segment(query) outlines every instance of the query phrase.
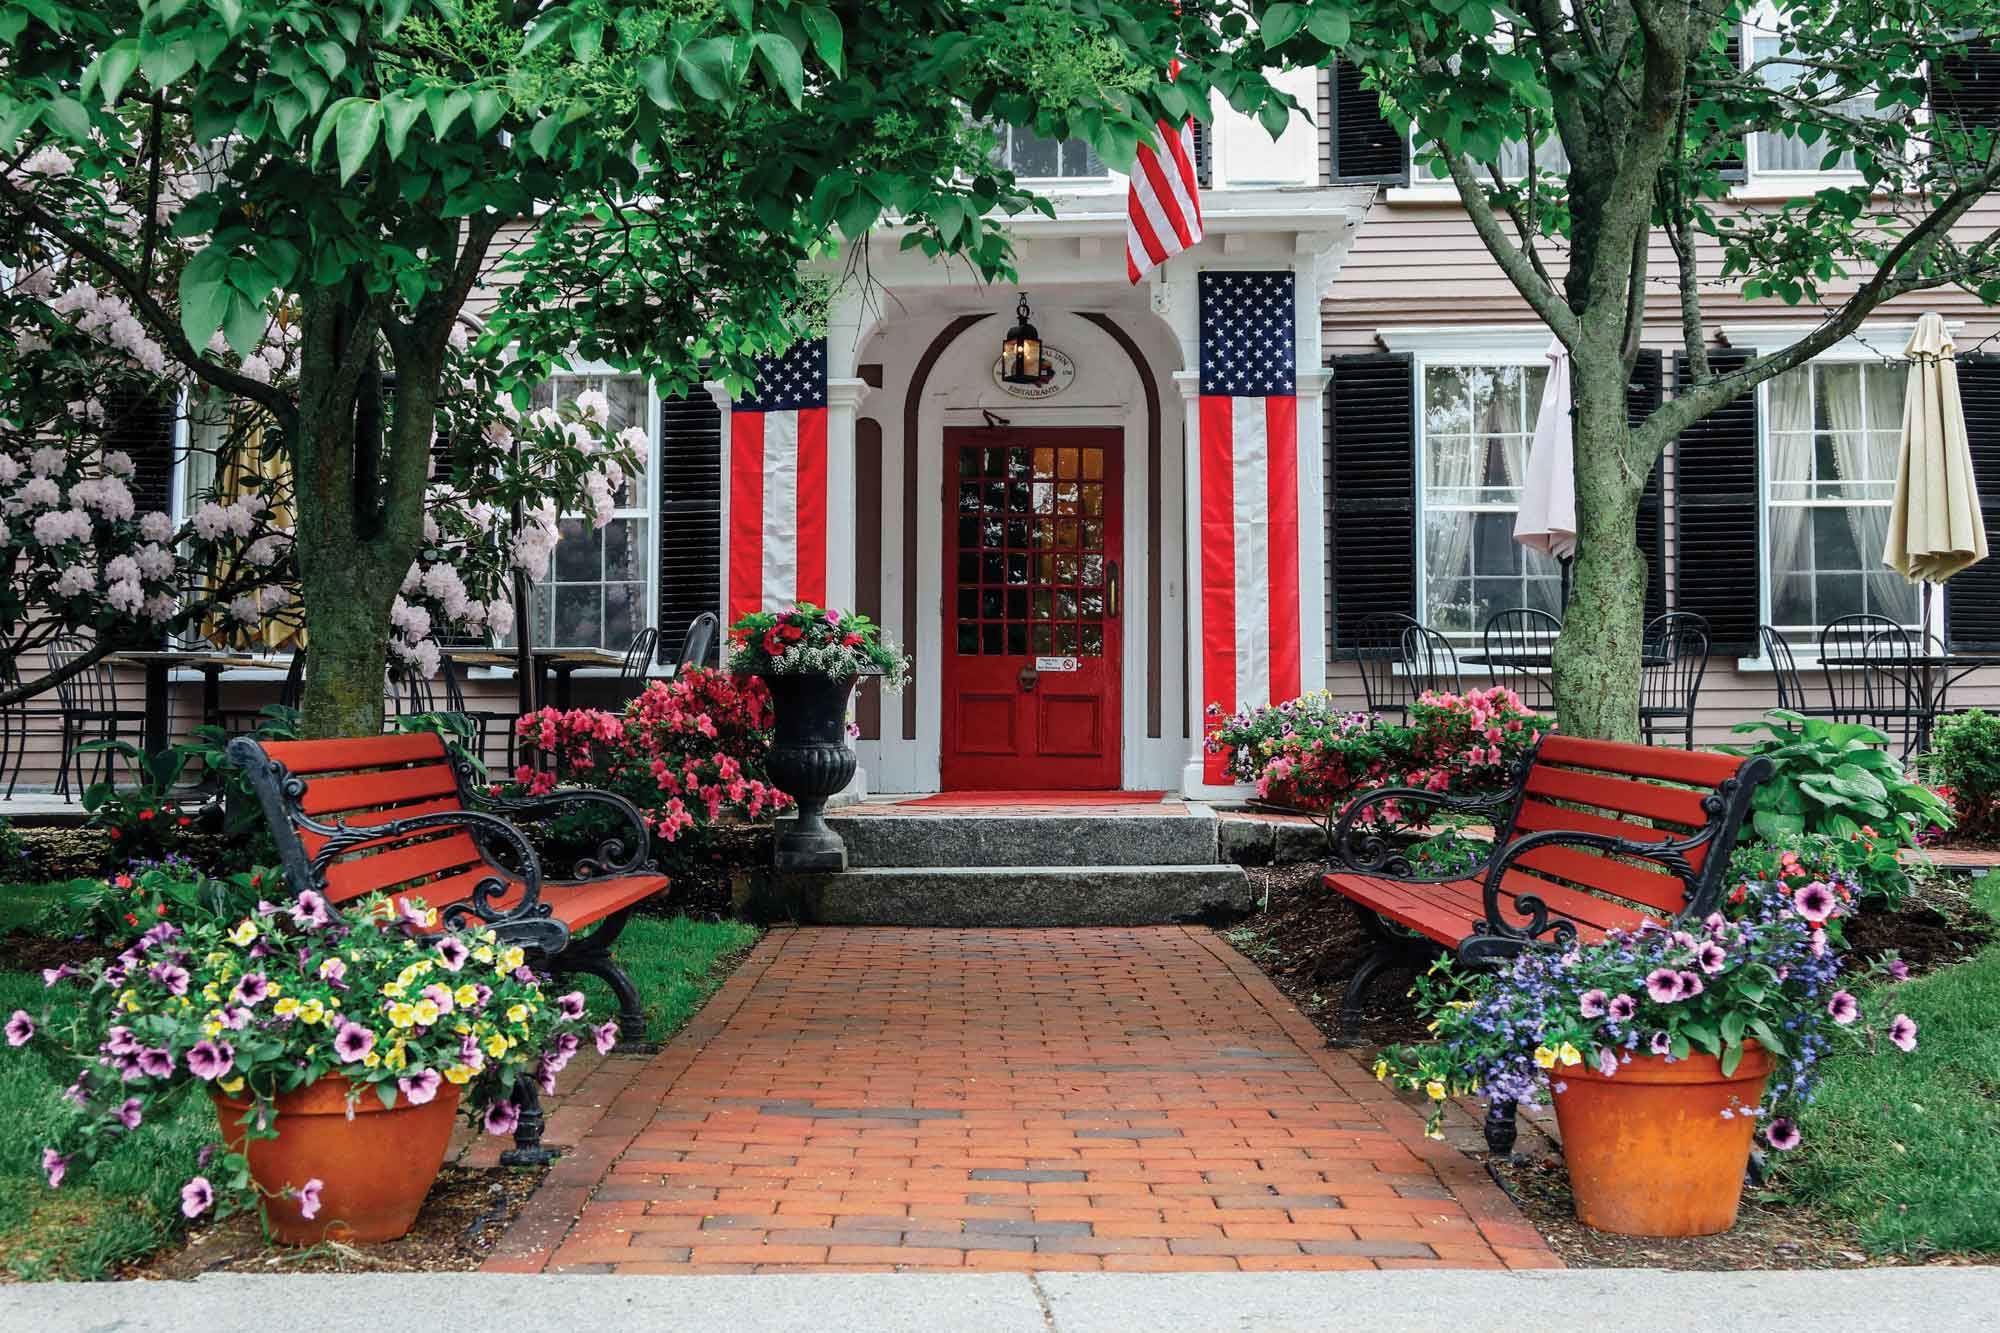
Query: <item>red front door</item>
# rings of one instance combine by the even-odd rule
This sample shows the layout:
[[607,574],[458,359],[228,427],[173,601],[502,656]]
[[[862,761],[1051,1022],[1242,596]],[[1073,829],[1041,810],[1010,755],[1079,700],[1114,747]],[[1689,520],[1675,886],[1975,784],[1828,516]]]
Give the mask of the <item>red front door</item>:
[[1122,431],[1104,428],[947,429],[942,784],[945,789],[1116,789],[1120,778],[1122,622]]

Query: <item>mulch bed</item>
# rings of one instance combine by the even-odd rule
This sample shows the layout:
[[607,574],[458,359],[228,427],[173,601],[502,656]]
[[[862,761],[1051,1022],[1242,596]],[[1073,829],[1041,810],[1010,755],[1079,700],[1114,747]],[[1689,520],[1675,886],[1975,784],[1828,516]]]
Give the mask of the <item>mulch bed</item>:
[[[1735,1228],[1718,1236],[1681,1239],[1626,1237],[1591,1230],[1576,1220],[1564,1161],[1551,1140],[1524,1114],[1516,1159],[1488,1162],[1493,1175],[1565,1263],[1581,1267],[1648,1267],[1692,1270],[1825,1269],[1902,1263],[1868,1255],[1851,1229],[1770,1196],[1747,1192]],[[1249,869],[1263,908],[1226,935],[1331,1039],[1336,1033],[1338,1010],[1345,984],[1370,948],[1352,905],[1319,884],[1328,864]],[[1928,881],[1900,911],[1863,914],[1848,924],[1849,948],[1868,958],[1893,950],[1918,974],[1958,962],[2000,936],[1993,922],[1973,910],[1958,881],[1944,878]],[[1408,995],[1408,975],[1383,974],[1357,1033],[1363,1052],[1382,1045],[1423,1040],[1428,1033]],[[1477,1142],[1470,1130],[1482,1108],[1467,1102],[1460,1143]]]
[[192,1233],[181,1247],[163,1252],[121,1276],[144,1279],[184,1280],[207,1273],[390,1272],[470,1271],[479,1268],[542,1178],[546,1168],[469,1168],[453,1164],[445,1166],[411,1232],[396,1241],[370,1245],[329,1242],[299,1250],[266,1244],[255,1213],[240,1214]]

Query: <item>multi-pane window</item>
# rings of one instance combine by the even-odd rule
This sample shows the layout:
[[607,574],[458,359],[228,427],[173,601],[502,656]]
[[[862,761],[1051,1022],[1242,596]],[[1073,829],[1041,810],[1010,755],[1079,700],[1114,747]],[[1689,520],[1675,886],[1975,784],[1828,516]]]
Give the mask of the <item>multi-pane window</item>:
[[1554,559],[1516,543],[1513,534],[1536,418],[1548,372],[1545,365],[1431,364],[1423,366],[1420,434],[1423,530],[1422,618],[1437,631],[1454,636],[1476,636],[1496,611],[1527,606],[1560,614],[1560,567]]
[[1106,165],[1085,140],[1078,138],[1056,140],[1043,137],[1026,128],[1009,125],[994,127],[998,143],[997,157],[999,164],[1011,170],[1017,177],[1028,179],[1104,179],[1109,175]]
[[[589,516],[564,516],[560,521],[561,535],[548,576],[535,586],[533,596],[533,634],[536,644],[558,647],[592,647],[623,650],[649,619],[648,585],[652,531],[644,457],[615,494],[613,516],[602,528],[594,528]],[[537,407],[566,402],[588,388],[603,392],[610,404],[609,429],[614,432],[635,426],[649,433],[649,396],[645,380],[638,376],[556,375],[534,395]]]
[[959,655],[1018,656],[1030,654],[1096,657],[1104,654],[1110,579],[1106,522],[1111,496],[1106,476],[1106,451],[1099,446],[1054,447],[960,447],[957,462],[955,642]]
[[1906,375],[1902,364],[1815,362],[1777,377],[1765,386],[1764,439],[1767,512],[1766,539],[1771,624],[1806,639],[1840,616],[1868,612],[1913,625],[1918,615],[1916,588],[1882,562],[1894,493]]
[[[1824,138],[1809,142],[1790,127],[1757,131],[1750,136],[1752,171],[1759,173],[1850,172],[1857,169],[1852,151],[1841,151],[1829,160],[1829,147]],[[1788,39],[1780,33],[1752,32],[1746,48],[1757,75],[1768,87],[1783,89],[1798,84],[1807,73],[1805,65],[1779,59],[1790,51]],[[1829,108],[1848,119],[1877,118],[1894,114],[1892,109],[1878,108],[1874,92],[1863,92]]]

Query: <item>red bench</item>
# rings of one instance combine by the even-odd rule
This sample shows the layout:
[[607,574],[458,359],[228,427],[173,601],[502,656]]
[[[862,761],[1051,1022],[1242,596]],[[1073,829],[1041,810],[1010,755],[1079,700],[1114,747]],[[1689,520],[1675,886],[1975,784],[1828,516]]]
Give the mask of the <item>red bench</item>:
[[[1608,929],[1704,918],[1721,902],[1731,852],[1757,786],[1774,772],[1769,759],[1550,736],[1521,764],[1509,789],[1491,796],[1469,798],[1412,789],[1378,789],[1352,798],[1334,828],[1334,851],[1345,869],[1326,875],[1325,886],[1354,902],[1375,946],[1349,982],[1341,1007],[1340,1032],[1350,1038],[1371,985],[1384,969],[1424,966],[1442,951],[1471,966],[1496,965],[1528,947],[1599,940]],[[1410,863],[1402,846],[1380,828],[1382,806],[1393,800],[1402,814],[1421,808],[1485,817],[1497,830],[1491,853],[1473,872],[1425,876]],[[1496,1153],[1511,1152],[1514,1130],[1512,1104],[1495,1103],[1485,1129]]]
[[[650,836],[640,812],[622,797],[602,791],[562,790],[540,797],[499,797],[486,794],[468,761],[434,733],[263,743],[246,736],[231,741],[227,752],[255,790],[293,892],[314,889],[335,905],[383,891],[437,908],[440,927],[491,928],[504,943],[519,945],[552,974],[588,974],[601,978],[619,999],[618,1029],[632,1050],[646,1031],[642,998],[610,952],[636,905],[669,885],[649,859]],[[546,880],[532,845],[504,815],[529,818],[561,813],[583,804],[610,809],[631,831],[604,843],[570,880]],[[544,1161],[538,1089],[525,1079],[516,1096],[523,1112],[510,1162]]]

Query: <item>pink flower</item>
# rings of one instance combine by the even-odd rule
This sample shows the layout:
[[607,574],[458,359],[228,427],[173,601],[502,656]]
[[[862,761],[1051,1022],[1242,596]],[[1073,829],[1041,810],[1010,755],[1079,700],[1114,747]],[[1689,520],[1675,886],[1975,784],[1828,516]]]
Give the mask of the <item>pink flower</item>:
[[1843,1026],[1850,1025],[1859,1018],[1860,1008],[1855,996],[1843,989],[1835,992],[1827,1006],[1827,1011],[1835,1023]]
[[574,991],[558,997],[556,1001],[556,1008],[563,1018],[573,1020],[581,1018],[585,1011],[585,1000],[581,991]]
[[1727,961],[1726,951],[1719,945],[1713,942],[1704,942],[1697,948],[1696,957],[1700,968],[1711,975],[1722,971]]
[[208,1210],[214,1201],[213,1187],[206,1177],[196,1176],[187,1182],[181,1190],[182,1210],[184,1216],[191,1219]]
[[1647,975],[1646,984],[1649,997],[1658,1003],[1671,1003],[1681,998],[1681,974],[1670,968],[1657,968]]
[[59,1153],[52,1147],[45,1147],[42,1159],[42,1168],[46,1173],[49,1189],[60,1188],[66,1173],[66,1169],[69,1158]]
[[1583,993],[1579,998],[1579,1011],[1582,1016],[1588,1018],[1596,1018],[1604,1016],[1608,1007],[1608,997],[1605,991],[1598,989],[1593,989]]
[[211,1040],[203,1040],[189,1050],[186,1057],[189,1071],[206,1082],[225,1076],[233,1066],[233,1050],[228,1043],[218,1043]]
[[1619,1066],[1619,1060],[1613,1048],[1607,1046],[1598,1048],[1596,1063],[1597,1071],[1606,1078],[1616,1076]]
[[1801,917],[1815,924],[1825,921],[1833,915],[1838,902],[1831,891],[1824,883],[1816,881],[1800,887],[1794,895],[1793,906]]
[[1636,1002],[1633,996],[1622,994],[1611,999],[1608,1006],[1608,1014],[1613,1021],[1622,1022],[1630,1020],[1636,1012]]
[[1898,1013],[1891,1021],[1888,1032],[1890,1042],[1906,1053],[1915,1051],[1917,1044],[1918,1024],[1906,1014]]
[[397,1079],[398,1088],[412,1105],[425,1105],[434,1099],[442,1083],[442,1078],[434,1069],[420,1069]]
[[315,1217],[321,1206],[321,1192],[325,1183],[320,1179],[315,1177],[307,1181],[296,1193],[302,1218],[310,1221]]
[[1799,1146],[1802,1136],[1795,1122],[1785,1117],[1779,1117],[1772,1120],[1765,1130],[1765,1138],[1772,1148],[1781,1151],[1789,1151]]
[[484,1118],[484,1127],[487,1133],[498,1136],[512,1134],[518,1125],[520,1117],[519,1108],[510,1100],[500,1100],[487,1107]]
[[16,1009],[5,1024],[5,1035],[8,1045],[12,1047],[20,1047],[32,1039],[37,1029],[31,1017],[24,1010]]
[[609,1020],[591,1030],[597,1051],[601,1054],[609,1054],[614,1048],[619,1036],[619,1029],[615,1020]]

